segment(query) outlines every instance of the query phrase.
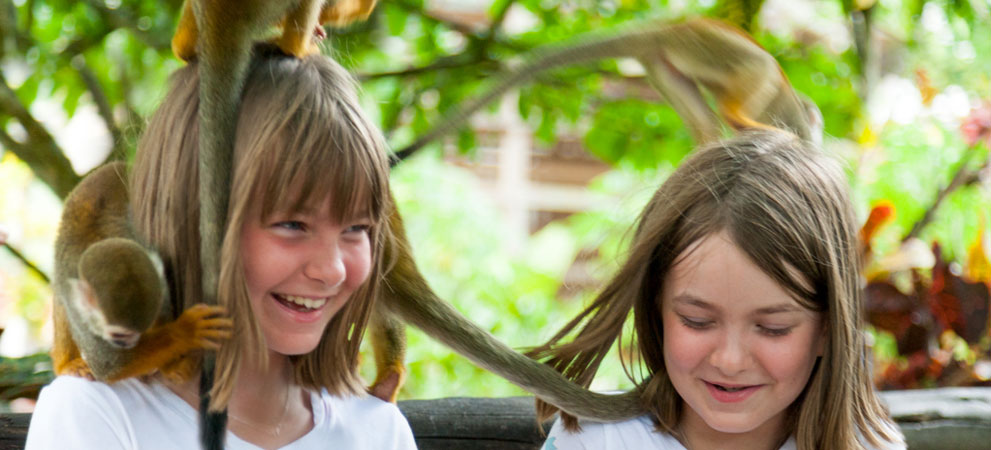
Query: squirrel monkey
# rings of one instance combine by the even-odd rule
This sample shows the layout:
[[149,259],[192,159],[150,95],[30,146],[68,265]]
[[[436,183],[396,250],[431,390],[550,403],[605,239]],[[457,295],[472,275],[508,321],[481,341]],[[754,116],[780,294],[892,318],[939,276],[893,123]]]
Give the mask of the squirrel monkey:
[[218,347],[231,333],[231,320],[221,317],[222,308],[202,305],[187,310],[174,321],[159,257],[136,240],[129,218],[125,163],[114,163],[98,168],[80,182],[67,198],[55,244],[56,252],[53,362],[55,373],[91,377],[107,382],[159,372],[172,379],[186,379],[193,374],[183,358],[198,350]]
[[699,18],[678,23],[653,22],[612,35],[593,37],[584,36],[566,43],[536,50],[521,65],[498,76],[485,93],[466,102],[431,130],[395,155],[401,159],[439,137],[463,125],[473,113],[514,86],[530,80],[549,69],[607,58],[633,57],[640,61],[647,71],[647,78],[682,118],[699,144],[721,137],[721,129],[718,119],[709,107],[698,86],[703,86],[713,95],[721,116],[733,129],[778,127],[792,132],[805,139],[816,139],[818,110],[812,102],[798,97],[774,58],[742,30],[717,20]]

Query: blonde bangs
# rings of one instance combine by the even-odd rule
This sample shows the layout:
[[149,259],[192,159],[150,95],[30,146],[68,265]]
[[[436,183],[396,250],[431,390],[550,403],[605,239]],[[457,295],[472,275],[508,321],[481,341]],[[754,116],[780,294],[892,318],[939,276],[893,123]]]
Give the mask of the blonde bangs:
[[[277,80],[279,72],[257,71],[244,100],[236,147],[245,154],[237,159],[246,162],[246,166],[237,172],[253,185],[249,193],[251,201],[260,203],[262,218],[275,214],[323,209],[321,202],[329,200],[331,217],[340,222],[365,216],[376,225],[382,222],[385,206],[381,200],[387,196],[388,176],[384,147],[379,134],[356,108],[357,98],[345,99],[354,96],[350,77],[345,73],[346,86],[326,82],[319,72],[324,67],[293,59],[284,63],[303,65],[302,75],[289,80]],[[272,111],[279,111],[279,117],[271,117]]]
[[[260,172],[254,177],[255,185],[251,196],[253,201],[261,206],[261,218],[268,218],[278,214],[289,214],[305,211],[321,210],[328,205],[332,220],[343,223],[360,218],[367,218],[377,225],[381,222],[383,215],[383,203],[375,200],[385,196],[382,182],[376,176],[368,158],[357,157],[354,151],[339,148],[340,142],[334,142],[329,139],[312,139],[308,136],[298,136],[312,142],[293,142],[289,144],[268,144],[269,148],[309,148],[313,150],[287,151],[280,155],[277,151],[268,151],[259,158],[256,169]],[[277,138],[276,141],[290,140]]]

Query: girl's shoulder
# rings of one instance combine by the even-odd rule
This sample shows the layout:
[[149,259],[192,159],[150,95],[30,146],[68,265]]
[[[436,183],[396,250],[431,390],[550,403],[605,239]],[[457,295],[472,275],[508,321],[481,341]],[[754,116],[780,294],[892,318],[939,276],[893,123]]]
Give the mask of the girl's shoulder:
[[177,427],[195,425],[195,417],[185,418],[170,403],[163,386],[145,383],[135,379],[127,379],[111,384],[68,376],[60,376],[42,390],[32,416],[28,437],[28,448],[63,448],[66,442],[101,444],[99,448],[136,448],[147,442],[161,442],[160,438],[165,437],[169,443]]
[[[319,402],[324,406],[322,413],[326,414],[329,420],[355,421],[382,420],[387,421],[401,419],[404,424],[406,420],[395,404],[383,401],[376,397],[365,394],[346,395],[340,396],[329,394],[326,390],[322,390],[315,398],[319,398]],[[317,408],[314,408],[315,421],[319,422],[317,417],[318,413]]]
[[555,422],[541,450],[602,449],[629,449],[684,450],[685,448],[677,439],[667,433],[657,430],[649,415],[643,415],[625,421],[610,423],[604,423],[581,420],[579,422],[581,429],[573,433],[564,429],[560,420]]
[[339,448],[360,449],[377,449],[381,448],[404,449],[416,449],[412,433],[408,423],[395,404],[385,402],[373,396],[363,394],[336,396],[325,391],[311,393],[311,404],[313,408],[314,430],[295,444],[292,448],[308,449],[312,443],[314,448],[323,448],[330,441],[342,444]]

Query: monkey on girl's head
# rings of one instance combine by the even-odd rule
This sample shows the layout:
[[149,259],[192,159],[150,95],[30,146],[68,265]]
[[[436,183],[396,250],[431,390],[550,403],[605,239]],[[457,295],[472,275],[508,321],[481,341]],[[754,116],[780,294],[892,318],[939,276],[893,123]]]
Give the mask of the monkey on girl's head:
[[[321,26],[324,21],[338,26],[369,17],[376,0],[290,0],[284,1],[250,0],[233,2],[228,0],[186,0],[172,44],[176,56],[187,61],[197,59],[200,68],[199,111],[199,196],[200,210],[199,228],[202,268],[200,301],[208,305],[217,305],[222,240],[231,184],[235,127],[253,43],[277,23],[282,27],[282,34],[274,42],[287,54],[300,58],[319,52],[316,42],[325,35]],[[201,416],[202,444],[208,450],[218,450],[223,447],[226,412],[216,409],[221,403],[212,398],[210,392],[215,392],[213,379],[215,355],[207,352],[202,362],[201,391]]]
[[[398,214],[379,173],[378,161],[356,151],[308,152],[299,149],[328,147],[341,149],[374,148],[376,157],[384,149],[379,132],[364,117],[355,104],[307,106],[312,92],[335,91],[329,82],[320,84],[317,74],[279,78],[269,74],[270,66],[292,66],[292,58],[258,57],[243,100],[235,147],[235,172],[227,233],[235,235],[225,238],[220,288],[222,303],[235,319],[235,337],[219,351],[218,368],[228,366],[227,360],[238,361],[261,348],[251,321],[238,318],[249,313],[240,302],[243,276],[236,268],[238,231],[247,219],[243,209],[260,202],[263,216],[287,205],[305,209],[309,202],[329,196],[342,215],[364,202],[370,203],[362,208],[375,219],[372,229],[375,266],[367,286],[357,293],[326,329],[338,346],[322,345],[316,350],[327,352],[322,358],[317,352],[292,358],[299,377],[328,376],[345,393],[357,388],[359,380],[351,370],[329,370],[328,360],[350,369],[357,360],[357,346],[374,302],[376,318],[371,336],[379,374],[374,391],[383,383],[394,386],[406,375],[402,363],[405,340],[399,317],[488,370],[580,416],[614,421],[641,412],[636,392],[618,396],[595,394],[569,382],[554,370],[511,349],[474,324],[446,302],[436,296],[417,270]],[[170,283],[182,308],[196,302],[200,283],[195,232],[197,206],[191,193],[196,180],[195,155],[187,149],[196,147],[195,132],[175,132],[195,128],[196,76],[185,69],[178,74],[172,95],[160,108],[147,130],[134,167],[132,201],[137,228],[160,252],[172,275]],[[234,374],[218,369],[216,393],[221,400],[229,395]],[[321,56],[304,57],[304,68]],[[161,201],[141,202],[141,198],[155,198]],[[336,112],[324,118],[326,108]],[[299,150],[287,153],[284,148]]]

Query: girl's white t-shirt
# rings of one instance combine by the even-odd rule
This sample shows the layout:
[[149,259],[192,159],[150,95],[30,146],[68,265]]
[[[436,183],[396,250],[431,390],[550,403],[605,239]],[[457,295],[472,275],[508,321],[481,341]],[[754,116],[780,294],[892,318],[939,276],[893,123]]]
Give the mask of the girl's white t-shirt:
[[[580,421],[581,431],[572,433],[564,429],[561,420],[556,420],[541,450],[688,450],[678,440],[669,434],[657,431],[651,416],[643,415],[625,421],[613,423],[604,423]],[[906,450],[901,431],[890,427],[887,431],[895,437],[896,441],[882,446],[877,450]],[[797,450],[797,444],[793,435],[778,450]]]
[[[581,431],[572,433],[564,429],[561,421],[557,420],[553,426],[541,450],[686,450],[685,446],[669,434],[657,431],[650,415],[643,415],[625,421],[613,423],[603,423],[580,421]],[[796,450],[795,440],[791,436],[779,450]]]
[[[54,449],[199,449],[198,412],[161,383],[127,379],[111,384],[62,375],[42,390],[30,423],[26,446],[27,450]],[[325,449],[330,448],[365,450],[394,449],[416,449],[410,426],[396,406],[371,396],[335,397],[324,391],[311,393],[314,427],[306,435],[282,448],[289,450]],[[227,431],[225,448],[229,450],[256,450],[260,448]]]

